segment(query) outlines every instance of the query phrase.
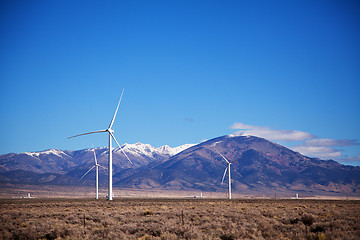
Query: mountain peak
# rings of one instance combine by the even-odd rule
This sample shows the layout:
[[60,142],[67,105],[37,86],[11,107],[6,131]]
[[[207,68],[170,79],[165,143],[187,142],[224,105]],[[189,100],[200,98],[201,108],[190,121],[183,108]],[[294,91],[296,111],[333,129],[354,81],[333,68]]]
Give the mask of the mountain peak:
[[165,146],[162,146],[158,148],[155,149],[163,153],[164,154],[170,155],[174,155],[173,152],[173,148],[172,148],[167,145],[163,145]]
[[166,189],[197,189],[209,191],[220,191],[224,188],[221,184],[221,179],[226,165],[218,152],[232,162],[232,182],[234,191],[245,192],[270,192],[305,191],[321,193],[331,191],[338,193],[354,193],[359,194],[360,168],[353,168],[318,159],[309,158],[280,145],[259,137],[247,135],[225,135],[204,142],[181,152],[155,167],[139,173],[143,178],[138,179],[138,175],[125,179],[123,185],[130,187],[141,185],[151,188],[161,186]]
[[32,157],[39,157],[41,155],[46,155],[51,154],[55,155],[59,157],[62,157],[62,155],[67,155],[64,151],[57,149],[50,149],[46,150],[37,152],[25,152],[23,153]]
[[[125,143],[122,147],[122,151],[123,150],[132,154],[145,155],[151,157],[155,157],[155,155],[164,155],[171,156],[175,155],[184,150],[194,145],[195,144],[187,144],[172,148],[170,146],[166,145],[156,148],[149,144],[145,144],[140,142],[133,144],[129,144]],[[117,152],[121,151],[120,150],[119,148],[116,152]]]

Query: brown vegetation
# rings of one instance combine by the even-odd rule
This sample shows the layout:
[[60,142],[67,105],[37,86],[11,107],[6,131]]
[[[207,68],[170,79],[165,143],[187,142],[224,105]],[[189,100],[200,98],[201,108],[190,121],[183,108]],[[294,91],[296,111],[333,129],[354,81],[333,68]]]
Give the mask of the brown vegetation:
[[115,199],[114,201],[85,199],[18,199],[6,200],[2,199],[0,203],[0,239],[7,239],[360,239],[360,201],[299,200],[232,200],[200,199]]

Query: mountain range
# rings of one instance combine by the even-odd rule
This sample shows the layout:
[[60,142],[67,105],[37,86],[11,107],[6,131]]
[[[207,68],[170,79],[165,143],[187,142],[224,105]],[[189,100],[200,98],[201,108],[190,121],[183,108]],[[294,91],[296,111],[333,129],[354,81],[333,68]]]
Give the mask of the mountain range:
[[[236,136],[228,135],[212,139],[196,145],[185,145],[174,148],[167,146],[156,148],[148,144],[124,144],[122,148],[134,164],[129,163],[119,148],[114,150],[114,186],[125,188],[181,190],[195,190],[219,192],[226,192],[227,184],[221,184],[221,179],[227,165],[224,159],[220,156],[218,152],[232,162],[232,185],[234,193],[254,194],[268,194],[276,192],[297,192],[311,194],[324,194],[360,195],[360,167],[342,165],[332,160],[323,160],[304,156],[285,147],[262,138],[251,136]],[[95,171],[90,172],[86,177],[80,180],[81,176],[94,164],[94,159],[92,149],[87,149],[76,151],[65,151],[53,149],[41,152],[11,153],[0,156],[0,183],[46,185],[94,185]],[[96,154],[100,165],[107,167],[108,148],[95,148]],[[107,186],[107,180],[106,171],[100,171],[100,182],[101,186]]]
[[[72,185],[88,185],[92,184],[94,173],[90,172],[87,177],[82,180],[79,179],[86,171],[94,165],[94,160],[93,149],[86,149],[73,151],[54,149],[44,151],[36,152],[13,153],[0,155],[0,183],[31,184]],[[166,160],[187,148],[193,146],[192,144],[187,144],[174,148],[172,148],[166,145],[158,148],[153,147],[149,144],[137,143],[135,144],[126,144],[122,145],[122,150],[119,148],[114,149],[113,154],[113,168],[114,174],[125,176],[138,169],[156,164]],[[108,147],[95,148],[98,163],[102,166],[107,167],[108,161]],[[121,151],[123,150],[132,161],[132,163],[129,162]],[[107,175],[106,171],[100,171],[100,175]],[[100,184],[107,185],[107,181],[104,181]],[[105,180],[106,176],[101,176]]]

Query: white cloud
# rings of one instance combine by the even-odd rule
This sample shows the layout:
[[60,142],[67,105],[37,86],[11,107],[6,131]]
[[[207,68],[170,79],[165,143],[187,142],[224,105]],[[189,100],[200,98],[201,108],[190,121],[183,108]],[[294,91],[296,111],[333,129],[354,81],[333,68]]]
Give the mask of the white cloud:
[[357,166],[360,166],[360,155],[352,157],[348,157],[337,159],[338,162],[345,164],[349,164]]
[[330,159],[337,158],[341,157],[341,151],[330,147],[320,146],[308,146],[296,145],[298,146],[289,147],[293,150],[299,152],[304,155],[306,156],[317,157],[323,159]]
[[251,135],[260,137],[265,138],[271,140],[292,141],[301,141],[307,139],[316,138],[316,136],[312,135],[312,134],[296,130],[275,130],[268,127],[263,127],[243,124],[243,123],[238,122],[233,124],[230,128],[233,129],[241,130],[234,133],[234,134],[239,135]]
[[249,125],[244,124],[239,122],[234,123],[232,126],[229,127],[232,129],[249,129],[258,128],[257,126]]
[[339,147],[359,145],[356,140],[344,139],[340,140],[334,139],[316,138],[314,139],[309,139],[298,145],[291,147],[292,150],[297,151],[304,155],[308,156],[321,158],[323,159],[327,159],[340,158],[342,155],[342,151],[338,149],[334,148],[335,147]]
[[291,142],[300,141],[301,143],[294,146],[288,147],[293,150],[298,152],[306,156],[319,158],[324,159],[336,159],[341,162],[348,162],[360,164],[360,156],[354,157],[342,158],[342,152],[341,147],[350,146],[360,145],[357,140],[353,139],[340,139],[342,140],[323,138],[319,138],[314,135],[309,133],[296,130],[280,130],[272,129],[269,127],[264,127],[244,124],[239,122],[236,122],[229,128],[237,130],[233,135],[238,135],[242,136],[251,135],[260,137],[271,140],[275,140]]
[[360,143],[357,143],[357,140],[351,139],[343,139],[339,140],[335,139],[325,139],[318,138],[314,139],[311,139],[307,140],[303,143],[300,145],[307,146],[349,146],[360,145]]

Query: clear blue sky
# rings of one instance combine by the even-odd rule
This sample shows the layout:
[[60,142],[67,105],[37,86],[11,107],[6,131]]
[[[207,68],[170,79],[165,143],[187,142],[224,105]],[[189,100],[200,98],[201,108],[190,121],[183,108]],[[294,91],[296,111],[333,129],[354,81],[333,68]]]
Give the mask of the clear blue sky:
[[[115,134],[121,143],[143,142],[158,147],[166,144],[172,147],[188,143],[196,143],[219,136],[246,130],[293,148],[307,155],[336,159],[347,164],[360,165],[360,1],[144,1],[15,1],[5,0],[0,2],[0,27],[1,131],[0,154],[12,152],[37,151],[53,148],[72,150],[107,145],[107,134],[96,134],[68,140],[67,137],[80,133],[107,128],[123,88],[125,92],[114,126]],[[296,131],[304,133],[299,139],[284,138],[281,134],[291,134]]]

